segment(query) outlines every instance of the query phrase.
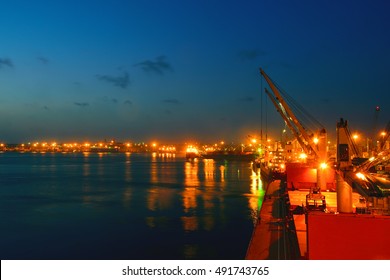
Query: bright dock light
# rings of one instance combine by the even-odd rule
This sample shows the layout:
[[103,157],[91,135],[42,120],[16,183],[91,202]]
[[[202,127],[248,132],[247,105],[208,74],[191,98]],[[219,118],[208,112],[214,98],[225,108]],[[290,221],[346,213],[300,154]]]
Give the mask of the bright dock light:
[[356,172],[356,177],[357,177],[362,180],[366,180],[366,179],[365,175],[359,172],[357,174]]
[[304,153],[301,153],[299,156],[300,159],[306,159],[307,157],[308,156]]
[[328,164],[324,162],[320,164],[320,168],[322,169],[326,169],[328,166],[326,165]]

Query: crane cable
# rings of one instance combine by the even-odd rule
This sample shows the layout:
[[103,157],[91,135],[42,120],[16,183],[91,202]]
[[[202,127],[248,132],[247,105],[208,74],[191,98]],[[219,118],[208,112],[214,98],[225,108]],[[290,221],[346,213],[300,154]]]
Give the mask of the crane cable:
[[272,81],[278,89],[283,97],[284,97],[288,105],[292,108],[294,108],[294,112],[296,116],[306,129],[313,130],[319,130],[324,129],[324,126],[315,118],[307,111],[292,97],[280,86],[274,81],[271,79]]

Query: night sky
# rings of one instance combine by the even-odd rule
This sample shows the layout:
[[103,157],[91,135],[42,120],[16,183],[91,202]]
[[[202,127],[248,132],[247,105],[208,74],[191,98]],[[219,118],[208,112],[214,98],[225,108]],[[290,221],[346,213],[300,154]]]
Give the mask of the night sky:
[[[261,128],[261,86],[266,86],[259,73],[261,67],[334,135],[337,120],[341,117],[349,121],[351,130],[369,133],[375,122],[375,105],[381,105],[377,127],[384,127],[390,119],[390,19],[390,1],[311,1],[260,1],[168,1],[97,1],[68,0],[64,1],[14,1],[2,1],[0,11],[0,140],[9,143],[44,140],[89,140],[110,139],[142,141],[157,140],[176,143],[182,141],[240,141],[249,135],[258,135]],[[267,114],[267,127],[270,137],[278,138],[284,126],[283,121],[268,101]]]

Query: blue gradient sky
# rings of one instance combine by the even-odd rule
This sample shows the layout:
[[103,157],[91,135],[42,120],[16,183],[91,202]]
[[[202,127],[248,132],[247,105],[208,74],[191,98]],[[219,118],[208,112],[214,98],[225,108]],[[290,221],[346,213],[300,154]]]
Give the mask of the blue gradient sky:
[[[191,1],[75,1],[2,1],[0,12],[0,141],[19,142],[47,139],[57,140],[110,139],[144,141],[156,139],[173,142],[188,141],[240,140],[260,131],[260,109],[261,79],[257,68],[262,67],[270,76],[334,134],[336,121],[341,117],[348,119],[352,130],[369,131],[373,126],[375,105],[381,105],[377,127],[384,126],[390,119],[390,67],[390,38],[389,1]],[[269,102],[267,113],[269,135],[279,136],[284,125]]]

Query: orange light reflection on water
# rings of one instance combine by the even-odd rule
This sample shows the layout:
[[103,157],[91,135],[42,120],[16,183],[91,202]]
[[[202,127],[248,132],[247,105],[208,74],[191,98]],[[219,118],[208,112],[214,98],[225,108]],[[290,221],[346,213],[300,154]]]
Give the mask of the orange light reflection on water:
[[184,184],[185,186],[182,195],[183,202],[184,212],[188,213],[189,212],[197,207],[196,194],[197,196],[197,189],[195,189],[199,186],[198,171],[198,163],[193,161],[186,161],[185,164],[185,179]]
[[256,173],[252,171],[252,173],[250,177],[251,178],[251,182],[250,189],[251,193],[248,197],[248,201],[249,207],[251,210],[251,217],[253,221],[254,224],[256,224],[258,218],[258,214],[261,208],[261,207],[265,192],[265,190],[263,186],[263,181],[261,180],[260,173]]

